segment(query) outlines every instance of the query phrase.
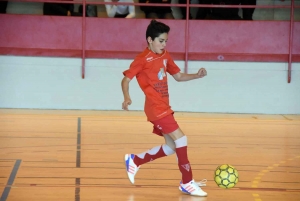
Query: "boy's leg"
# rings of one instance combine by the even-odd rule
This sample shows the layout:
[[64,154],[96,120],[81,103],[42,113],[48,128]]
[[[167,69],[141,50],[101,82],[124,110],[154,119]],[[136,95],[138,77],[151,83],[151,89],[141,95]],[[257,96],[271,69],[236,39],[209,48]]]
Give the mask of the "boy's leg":
[[162,157],[171,155],[175,153],[175,146],[174,141],[170,141],[170,137],[168,136],[163,136],[165,137],[165,141],[166,143],[160,146],[157,146],[150,149],[142,153],[138,154],[135,155],[133,160],[136,165],[139,166],[146,163],[150,162],[154,160]]
[[201,196],[207,196],[207,193],[202,190],[199,186],[193,179],[192,169],[190,163],[188,159],[187,148],[187,138],[181,130],[179,127],[178,129],[173,132],[168,134],[174,141],[175,143],[176,148],[176,152],[178,159],[178,165],[179,169],[182,174],[182,180],[179,187],[179,190],[185,193],[190,195]]
[[175,143],[172,141],[170,141],[168,136],[165,137],[166,143],[167,144],[160,145],[162,146],[157,146],[147,151],[140,154],[134,155],[136,154],[126,154],[125,157],[125,163],[128,176],[129,179],[132,184],[134,183],[134,178],[141,165],[145,163],[150,162],[158,158],[174,154],[175,153],[174,149],[170,148],[175,146],[176,145],[171,146],[171,147],[167,143],[171,142]]
[[163,132],[169,132],[178,129],[178,127],[177,123],[174,119],[173,115],[170,115],[166,117],[157,121],[151,122],[154,124],[153,129],[153,133],[164,137],[165,139],[165,144],[151,148],[145,152],[138,154],[126,154],[125,156],[125,160],[126,168],[129,180],[133,183],[134,183],[134,177],[137,172],[139,169],[140,165],[147,163],[159,158],[166,156],[171,155],[175,153],[175,144],[173,140],[170,136],[166,135],[163,135]]
[[169,136],[162,133],[173,131],[177,129],[178,128],[178,124],[177,123],[174,119],[173,115],[170,115],[162,119],[152,122],[154,126],[153,127],[153,133],[164,137],[165,139],[165,144],[161,145],[162,146],[157,146],[150,149],[145,152],[138,154],[135,155],[133,160],[136,165],[139,166],[159,158],[166,156],[171,155],[175,153],[175,145],[174,140]]
[[[172,114],[159,120],[151,122],[154,124],[153,129],[153,133],[160,136],[164,136],[165,140],[165,144],[161,146],[157,146],[145,152],[136,155],[132,154],[125,156],[125,160],[127,165],[127,169],[129,176],[129,178],[133,184],[134,180],[134,176],[138,170],[139,166],[159,158],[170,155],[175,153],[175,148],[177,155],[179,168],[183,176],[183,182],[187,183],[192,180],[192,173],[187,157],[187,142],[186,138],[180,129]],[[170,133],[168,134],[162,134],[164,133]],[[182,139],[178,139],[182,137]]]
[[178,165],[179,169],[182,174],[182,180],[183,184],[185,184],[189,182],[193,179],[193,176],[191,167],[190,163],[188,159],[187,150],[187,138],[183,133],[179,127],[178,129],[171,133],[167,134],[168,135],[173,139],[175,144],[177,157],[178,157]]

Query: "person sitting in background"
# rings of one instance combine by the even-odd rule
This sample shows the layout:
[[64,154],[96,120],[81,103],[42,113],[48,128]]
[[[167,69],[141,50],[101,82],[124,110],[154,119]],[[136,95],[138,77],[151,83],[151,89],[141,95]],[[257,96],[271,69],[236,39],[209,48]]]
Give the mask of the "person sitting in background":
[[[254,8],[242,8],[243,12],[243,18],[240,17],[238,13],[239,13],[239,8],[208,8],[200,7],[198,10],[197,14],[196,19],[207,19],[228,20],[240,20],[244,19],[245,20],[252,20],[252,16],[254,11]],[[256,5],[256,0],[199,0],[199,3],[204,4],[225,5]]]
[[[253,20],[253,16],[255,8],[244,8],[242,9],[243,11],[243,19],[246,20]],[[241,1],[242,3],[240,4],[245,5],[256,5],[257,1],[255,0],[243,0],[245,1]]]
[[[87,17],[98,17],[98,12],[97,5],[91,5],[87,4],[86,7],[85,12],[86,10],[85,15]],[[83,16],[83,5],[80,5],[78,8],[78,14],[81,16]]]
[[4,13],[5,14],[6,13],[6,9],[7,7],[8,1],[0,1],[0,13]]
[[55,3],[44,3],[43,8],[43,14],[46,15],[64,16],[69,16],[76,15],[78,14],[74,13],[74,6],[73,4]]
[[[182,19],[186,19],[187,15],[186,17],[186,7],[180,7],[181,12],[182,16]],[[181,4],[187,4],[187,0],[178,0],[178,3]],[[192,19],[191,10],[191,6],[189,9],[189,19]],[[191,4],[191,0],[189,0],[189,4]]]
[[[108,17],[123,18],[134,18],[135,16],[135,9],[134,5],[117,5],[105,4],[106,10]],[[109,2],[130,3],[134,3],[133,0],[105,0],[105,2]]]
[[[150,6],[140,6],[140,9],[145,13],[145,17],[149,19],[174,19],[174,17],[172,13],[171,6],[164,7]],[[171,0],[139,0],[139,3],[156,3],[167,4],[171,4]]]

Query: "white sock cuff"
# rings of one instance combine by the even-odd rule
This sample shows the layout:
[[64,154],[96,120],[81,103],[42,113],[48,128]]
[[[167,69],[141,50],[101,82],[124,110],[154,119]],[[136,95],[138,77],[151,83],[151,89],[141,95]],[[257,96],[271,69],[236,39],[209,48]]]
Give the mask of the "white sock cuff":
[[187,146],[187,137],[185,136],[182,137],[174,141],[176,146],[176,148],[184,147]]
[[175,153],[176,152],[167,145],[168,144],[164,144],[163,143],[162,148],[164,152],[167,156],[171,155]]

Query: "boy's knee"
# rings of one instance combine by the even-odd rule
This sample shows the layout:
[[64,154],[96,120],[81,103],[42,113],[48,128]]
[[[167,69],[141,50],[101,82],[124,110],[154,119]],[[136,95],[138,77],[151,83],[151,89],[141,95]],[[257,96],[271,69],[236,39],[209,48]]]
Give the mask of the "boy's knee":
[[176,148],[183,147],[187,146],[187,136],[183,135],[185,136],[181,136],[183,137],[177,139],[174,141],[176,146]]
[[175,153],[175,145],[163,144],[162,147],[163,150],[166,155],[171,155]]

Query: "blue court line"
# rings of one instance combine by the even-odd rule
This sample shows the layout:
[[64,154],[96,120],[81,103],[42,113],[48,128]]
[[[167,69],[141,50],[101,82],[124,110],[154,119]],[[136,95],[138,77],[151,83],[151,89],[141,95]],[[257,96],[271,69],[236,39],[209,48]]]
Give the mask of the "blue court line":
[[6,186],[0,198],[0,201],[6,201],[7,198],[9,194],[11,187],[11,186],[14,182],[15,178],[21,163],[21,160],[19,159],[17,160],[16,160],[15,164],[9,178]]

